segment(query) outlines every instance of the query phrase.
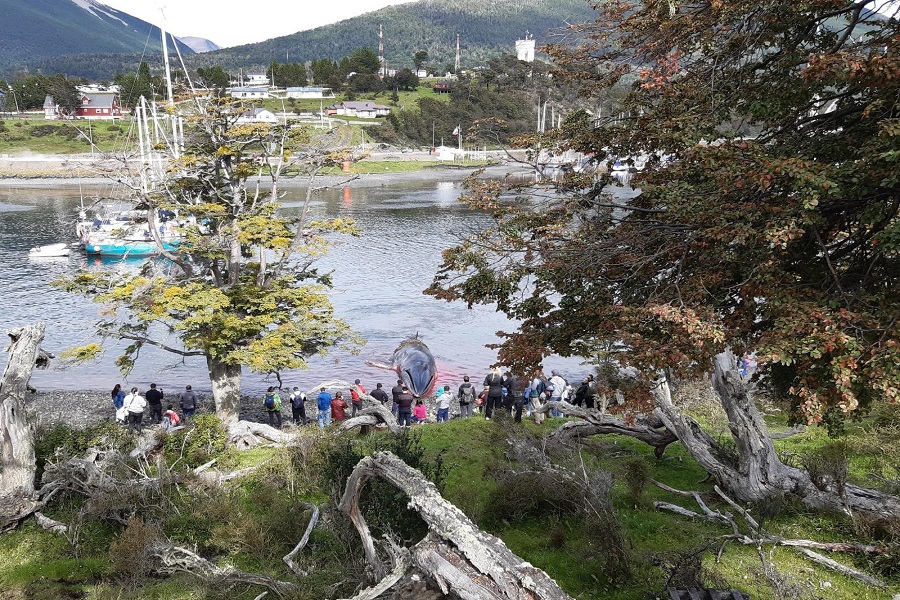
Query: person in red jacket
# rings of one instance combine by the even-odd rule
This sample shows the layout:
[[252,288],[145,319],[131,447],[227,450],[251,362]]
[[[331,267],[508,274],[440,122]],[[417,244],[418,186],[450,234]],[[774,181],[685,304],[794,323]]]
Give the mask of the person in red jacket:
[[348,406],[347,402],[344,400],[342,391],[338,391],[332,400],[331,405],[331,416],[334,421],[342,421],[346,419],[346,410]]

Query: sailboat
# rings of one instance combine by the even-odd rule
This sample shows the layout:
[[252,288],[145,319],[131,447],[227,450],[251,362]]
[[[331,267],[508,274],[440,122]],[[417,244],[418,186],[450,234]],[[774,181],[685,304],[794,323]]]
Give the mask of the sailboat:
[[[87,255],[111,257],[147,257],[176,249],[181,241],[180,222],[175,214],[160,209],[156,214],[156,231],[152,230],[145,213],[133,210],[114,211],[108,205],[89,220],[83,209],[76,227],[76,234]],[[183,136],[183,120],[178,116],[157,110],[155,103],[149,102],[142,96],[134,110],[141,164],[139,185],[142,194],[152,192],[162,180],[169,154],[176,159],[180,155]],[[168,102],[175,105],[170,72],[166,28],[160,24]]]

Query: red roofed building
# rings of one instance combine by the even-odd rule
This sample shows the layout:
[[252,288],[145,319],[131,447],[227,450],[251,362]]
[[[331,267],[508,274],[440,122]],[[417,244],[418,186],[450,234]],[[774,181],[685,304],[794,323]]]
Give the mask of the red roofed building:
[[114,120],[122,118],[122,111],[118,99],[114,93],[108,92],[102,92],[100,93],[83,93],[81,99],[81,104],[75,111],[75,118],[90,119]]

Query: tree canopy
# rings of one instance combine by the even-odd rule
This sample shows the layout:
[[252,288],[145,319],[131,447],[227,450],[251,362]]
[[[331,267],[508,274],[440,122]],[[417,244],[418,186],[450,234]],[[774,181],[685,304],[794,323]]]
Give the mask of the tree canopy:
[[[284,167],[290,164],[311,177],[326,165],[346,159],[340,130],[317,136],[307,130],[256,124],[237,125],[237,117],[247,108],[240,102],[226,98],[210,98],[197,105],[181,105],[187,121],[184,153],[171,157],[167,177],[153,188],[133,187],[136,207],[145,210],[151,231],[157,236],[159,210],[175,214],[183,239],[174,250],[164,252],[165,264],[149,262],[136,274],[107,271],[81,272],[64,287],[86,294],[109,308],[99,330],[102,335],[131,341],[118,363],[126,373],[134,366],[143,347],[152,345],[181,356],[199,355],[207,360],[218,415],[228,422],[239,414],[241,366],[265,373],[305,367],[307,357],[356,340],[347,323],[335,316],[328,296],[329,274],[317,272],[312,262],[327,249],[326,233],[355,233],[354,223],[345,220],[313,221],[306,218],[310,193],[298,219],[280,216],[278,183]],[[263,184],[251,185],[247,181],[256,176],[263,178]]]
[[640,191],[634,198],[611,192],[609,175],[576,173],[535,188],[519,187],[516,198],[492,182],[474,188],[470,201],[493,212],[498,223],[491,231],[450,251],[429,292],[443,298],[492,304],[521,322],[520,330],[508,334],[499,352],[503,362],[527,368],[549,353],[595,357],[608,354],[649,374],[662,369],[680,373],[709,369],[709,357],[726,347],[757,356],[765,372],[794,399],[803,416],[813,421],[837,417],[873,400],[897,401],[900,370],[897,279],[900,274],[900,184],[897,174],[898,21],[873,14],[874,2],[829,0],[808,4],[780,0],[678,4],[611,2],[602,6],[595,22],[576,28],[578,44],[547,47],[557,63],[556,77],[577,83],[589,97],[627,84],[620,117],[600,120],[583,112],[571,114],[562,128],[544,137],[525,136],[518,143],[559,153],[572,148],[601,165],[614,158],[648,163],[632,182]]

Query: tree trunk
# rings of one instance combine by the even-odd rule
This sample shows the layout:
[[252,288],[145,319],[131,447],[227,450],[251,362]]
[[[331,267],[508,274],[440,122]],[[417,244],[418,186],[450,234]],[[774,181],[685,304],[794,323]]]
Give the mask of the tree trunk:
[[241,406],[241,365],[228,364],[208,356],[207,362],[215,406],[216,414],[226,425],[238,422]]
[[0,532],[16,527],[20,521],[42,507],[42,503],[36,498],[35,487],[36,461],[32,425],[28,420],[24,405],[24,400],[31,374],[40,353],[40,347],[44,334],[44,323],[39,323],[7,332],[11,339],[8,363],[0,381],[0,456],[2,460],[0,475]]
[[27,497],[34,493],[36,466],[32,425],[28,422],[24,404],[24,399],[30,377],[40,350],[40,345],[44,336],[44,323],[39,323],[8,332],[11,340],[9,361],[0,381],[0,456],[2,456],[2,473],[0,473],[0,495]]
[[[436,487],[419,472],[389,452],[378,452],[359,461],[349,478],[338,508],[350,517],[360,534],[367,559],[381,578],[385,575],[384,565],[378,560],[372,538],[359,506],[362,489],[371,477],[380,477],[405,493],[409,499],[409,507],[416,510],[432,531],[451,547],[456,560],[468,563],[464,571],[472,575],[458,578],[465,581],[465,588],[472,587],[473,582],[496,591],[493,597],[507,599],[536,600],[569,600],[569,596],[543,571],[533,566],[509,550],[501,540],[481,530],[460,510],[441,496]],[[420,547],[422,554],[417,561],[420,567],[454,595],[462,588],[443,572],[443,562],[427,558],[431,553]],[[475,598],[492,598],[487,594]]]
[[777,455],[765,421],[753,402],[748,384],[738,375],[734,358],[730,351],[717,356],[714,364],[713,386],[728,417],[732,437],[736,445],[737,459],[734,464],[725,458],[716,441],[704,431],[696,421],[682,414],[672,401],[668,382],[664,379],[653,389],[660,415],[668,428],[675,433],[679,440],[698,463],[712,475],[729,494],[743,502],[762,502],[784,493],[797,496],[808,506],[815,509],[851,513],[859,511],[871,514],[895,517],[900,515],[900,498],[875,490],[863,488],[848,484],[840,486],[833,482],[818,482],[818,487],[805,471],[783,464]]
[[654,452],[657,458],[661,458],[667,446],[679,440],[675,434],[665,426],[660,416],[655,412],[651,415],[641,415],[632,422],[604,413],[599,410],[579,407],[564,401],[545,403],[534,412],[547,412],[555,408],[566,416],[582,419],[581,421],[570,421],[562,425],[551,434],[550,439],[565,442],[574,439],[599,434],[615,434],[633,437],[654,447]]

